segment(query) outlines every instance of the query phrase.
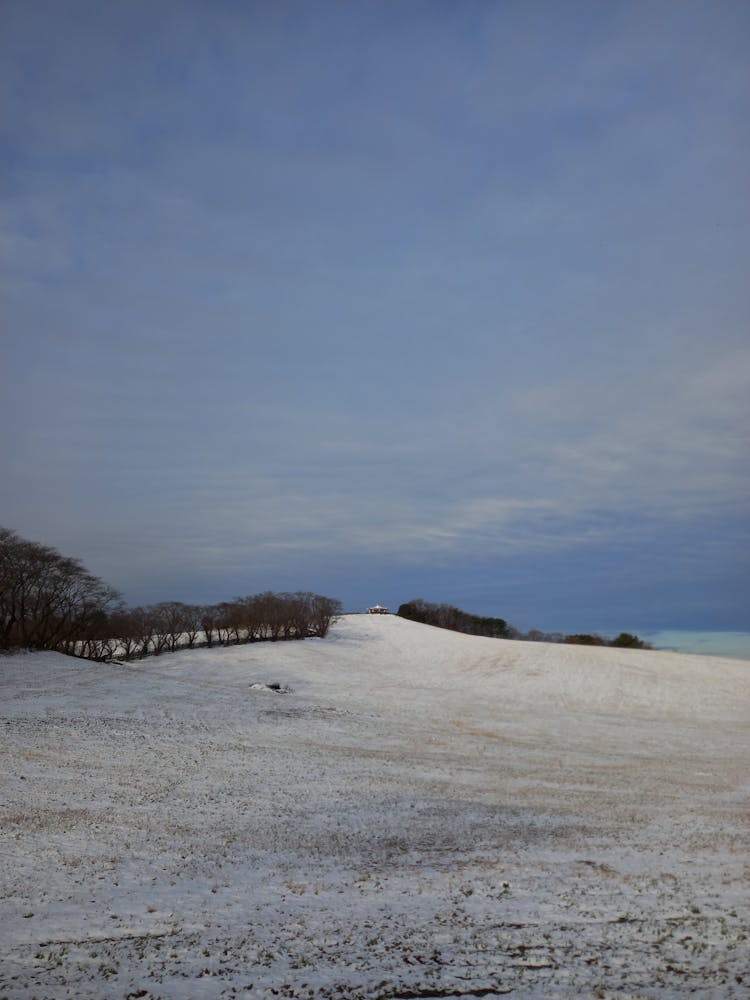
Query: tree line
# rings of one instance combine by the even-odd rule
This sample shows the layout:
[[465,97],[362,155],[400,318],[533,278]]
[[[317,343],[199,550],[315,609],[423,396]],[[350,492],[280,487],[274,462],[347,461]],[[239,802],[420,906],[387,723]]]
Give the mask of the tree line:
[[284,593],[263,592],[208,606],[169,601],[141,607],[127,608],[118,592],[85,569],[80,560],[63,556],[54,548],[21,538],[14,532],[0,527],[0,649],[52,650],[98,660],[133,659],[200,645],[205,646],[324,637],[341,609],[340,601],[308,592]]
[[524,633],[512,627],[503,618],[478,616],[461,610],[451,605],[431,603],[418,598],[400,605],[396,614],[410,620],[472,635],[529,641],[645,649],[651,649],[650,645],[633,634],[622,632],[611,641],[596,634],[566,634],[557,632],[547,633],[534,629]]
[[430,603],[421,599],[416,599],[400,605],[396,614],[410,620],[468,634],[501,638],[511,638],[511,629],[507,622],[501,618],[480,616],[465,612],[451,605]]

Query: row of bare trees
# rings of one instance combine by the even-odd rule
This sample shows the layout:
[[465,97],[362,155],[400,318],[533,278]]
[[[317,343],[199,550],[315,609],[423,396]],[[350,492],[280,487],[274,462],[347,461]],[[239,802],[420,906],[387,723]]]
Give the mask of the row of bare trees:
[[51,649],[99,660],[138,658],[203,645],[324,637],[342,606],[337,600],[310,593],[262,593],[208,606],[171,601],[138,608],[126,608],[117,592],[87,571],[78,560],[60,555],[55,549],[20,538],[15,532],[0,528],[0,649]]
[[212,605],[196,605],[179,602],[164,602],[144,607],[117,610],[93,633],[67,646],[63,651],[99,660],[123,659],[130,660],[198,646],[231,645],[251,642],[287,640],[326,636],[333,620],[342,610],[338,600],[311,593],[278,593],[266,592]]

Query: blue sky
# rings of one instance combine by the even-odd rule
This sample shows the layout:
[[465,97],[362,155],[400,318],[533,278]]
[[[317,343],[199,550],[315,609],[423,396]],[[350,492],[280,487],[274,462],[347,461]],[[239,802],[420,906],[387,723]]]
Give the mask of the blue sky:
[[0,524],[77,556],[132,601],[216,600],[264,589],[310,589],[340,597],[348,609],[421,597],[504,616],[520,628],[749,628],[748,414],[750,286],[749,6],[744,2],[454,3],[37,2],[6,0],[0,8],[0,265],[2,348]]

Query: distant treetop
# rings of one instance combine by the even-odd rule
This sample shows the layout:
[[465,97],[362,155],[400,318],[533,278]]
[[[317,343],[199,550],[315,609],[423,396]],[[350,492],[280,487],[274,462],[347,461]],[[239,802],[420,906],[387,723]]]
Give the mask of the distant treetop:
[[509,638],[512,633],[508,624],[503,618],[485,617],[471,614],[446,604],[432,604],[421,599],[415,599],[400,606],[397,613],[401,617],[414,621],[468,634],[500,638]]
[[642,649],[651,649],[650,645],[630,633],[622,632],[615,639],[610,641],[597,634],[581,633],[564,635],[560,633],[545,633],[533,628],[527,633],[520,632],[509,625],[503,618],[474,615],[447,604],[430,603],[422,599],[414,599],[399,606],[397,614],[406,619],[438,627],[473,635],[530,641]]

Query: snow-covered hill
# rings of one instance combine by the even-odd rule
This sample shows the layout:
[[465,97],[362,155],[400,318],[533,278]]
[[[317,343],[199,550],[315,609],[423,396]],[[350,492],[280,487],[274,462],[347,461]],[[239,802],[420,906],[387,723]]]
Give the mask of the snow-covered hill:
[[525,643],[468,637],[384,616],[345,616],[326,639],[184,652],[120,666],[103,666],[47,653],[0,658],[2,745],[2,886],[0,890],[0,996],[109,997],[327,996],[368,997],[488,995],[585,996],[741,996],[746,988],[748,906],[742,876],[750,755],[750,662],[667,653]]

